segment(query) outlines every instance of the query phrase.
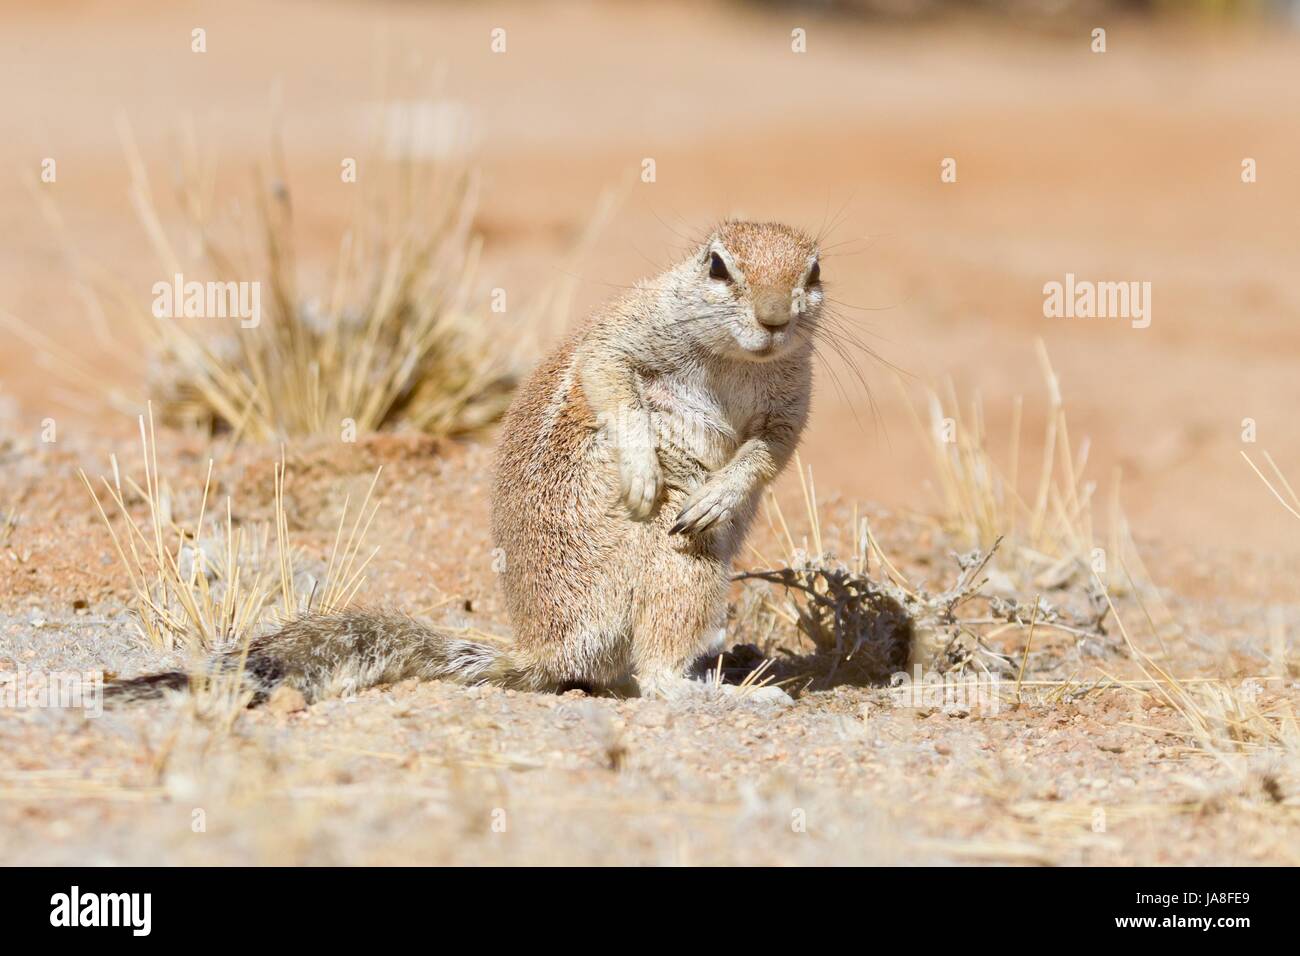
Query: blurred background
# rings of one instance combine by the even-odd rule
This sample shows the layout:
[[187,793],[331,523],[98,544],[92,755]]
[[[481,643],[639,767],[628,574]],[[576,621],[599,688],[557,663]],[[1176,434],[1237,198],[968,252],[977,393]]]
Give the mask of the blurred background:
[[[131,383],[144,373],[98,346],[68,248],[118,274],[146,302],[159,272],[131,201],[118,117],[125,119],[157,191],[165,226],[178,214],[172,194],[186,129],[193,126],[214,169],[214,202],[237,202],[279,133],[293,194],[298,252],[308,276],[326,277],[354,199],[339,171],[395,96],[392,77],[420,77],[420,98],[402,99],[433,153],[460,152],[482,172],[476,227],[484,242],[475,295],[506,288],[513,304],[535,301],[561,278],[577,282],[569,320],[672,261],[711,222],[726,215],[779,220],[828,233],[824,277],[863,341],[879,356],[858,359],[865,386],[836,360],[822,372],[803,459],[815,468],[819,492],[919,510],[931,502],[926,459],[904,392],[924,410],[921,385],[951,386],[962,405],[979,395],[991,446],[1010,446],[1015,398],[1023,396],[1021,459],[1031,482],[1050,402],[1034,344],[1041,338],[1056,369],[1075,444],[1089,439],[1087,470],[1106,493],[1121,474],[1123,503],[1137,536],[1212,554],[1218,567],[1250,554],[1293,583],[1300,558],[1294,527],[1239,454],[1264,448],[1300,482],[1297,258],[1300,253],[1300,3],[861,0],[810,3],[630,2],[445,3],[386,0],[113,2],[2,3],[0,39],[0,309],[79,354],[108,382]],[[119,409],[78,398],[11,331],[0,331],[0,394],[22,430],[57,412],[67,429],[131,433],[135,421]],[[1090,280],[1151,282],[1151,326],[1138,330],[1125,320],[1044,318],[1043,286],[1070,273]],[[63,226],[52,230],[28,182],[52,156],[58,181],[35,186],[55,196]],[[559,332],[512,308],[533,358]],[[578,244],[605,195],[616,201],[593,243]],[[955,159],[956,182],[941,182],[941,163]],[[1243,445],[1243,420],[1255,423],[1257,444]],[[1255,160],[1256,182],[1243,182],[1244,160]]]

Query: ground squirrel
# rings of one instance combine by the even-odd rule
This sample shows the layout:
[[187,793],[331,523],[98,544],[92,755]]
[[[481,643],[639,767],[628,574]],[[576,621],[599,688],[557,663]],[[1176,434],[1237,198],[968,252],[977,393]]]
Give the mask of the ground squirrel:
[[[282,683],[300,690],[309,701],[335,692],[408,677],[443,678],[537,690],[583,689],[649,695],[672,694],[722,629],[731,564],[752,522],[762,490],[790,459],[808,416],[814,346],[823,300],[816,240],[782,224],[727,221],[673,268],[606,305],[541,363],[516,396],[500,430],[492,508],[492,536],[504,559],[500,577],[514,627],[514,647],[506,649],[460,639],[448,630],[424,625],[402,615],[361,611],[306,616],[216,661],[219,671],[241,668],[256,701]],[[107,698],[149,697],[188,685],[188,675],[176,672],[109,683]]]

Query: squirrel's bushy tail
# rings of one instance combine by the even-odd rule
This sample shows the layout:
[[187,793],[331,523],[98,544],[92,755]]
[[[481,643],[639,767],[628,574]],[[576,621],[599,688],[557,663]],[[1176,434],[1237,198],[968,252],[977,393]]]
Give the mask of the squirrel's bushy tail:
[[[427,626],[405,615],[359,610],[330,614],[310,614],[296,619],[274,633],[250,641],[246,655],[236,650],[215,657],[210,668],[213,677],[237,674],[256,706],[278,687],[287,685],[302,693],[307,702],[413,677],[423,679],[448,679],[465,684],[488,683],[523,689],[532,685],[504,649],[458,637],[450,630]],[[190,676],[180,670],[105,682],[104,703],[111,705],[159,698],[169,691],[186,690],[190,685]]]

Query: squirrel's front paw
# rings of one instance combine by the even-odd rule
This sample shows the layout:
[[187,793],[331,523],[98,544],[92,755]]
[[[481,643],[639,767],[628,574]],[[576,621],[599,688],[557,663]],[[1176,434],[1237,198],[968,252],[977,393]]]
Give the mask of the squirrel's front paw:
[[642,520],[650,515],[658,497],[661,484],[661,470],[655,453],[652,448],[633,452],[626,450],[619,456],[619,468],[622,500],[633,519]]
[[709,481],[702,485],[686,499],[674,525],[670,530],[670,534],[696,534],[728,519],[742,497],[741,492],[726,482]]

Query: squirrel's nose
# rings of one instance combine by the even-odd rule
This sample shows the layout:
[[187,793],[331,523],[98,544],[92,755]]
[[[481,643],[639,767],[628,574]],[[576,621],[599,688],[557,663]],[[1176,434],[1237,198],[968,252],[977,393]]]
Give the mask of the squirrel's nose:
[[789,301],[780,295],[766,295],[759,298],[755,303],[755,315],[758,322],[766,328],[777,329],[782,328],[791,321],[791,309]]

